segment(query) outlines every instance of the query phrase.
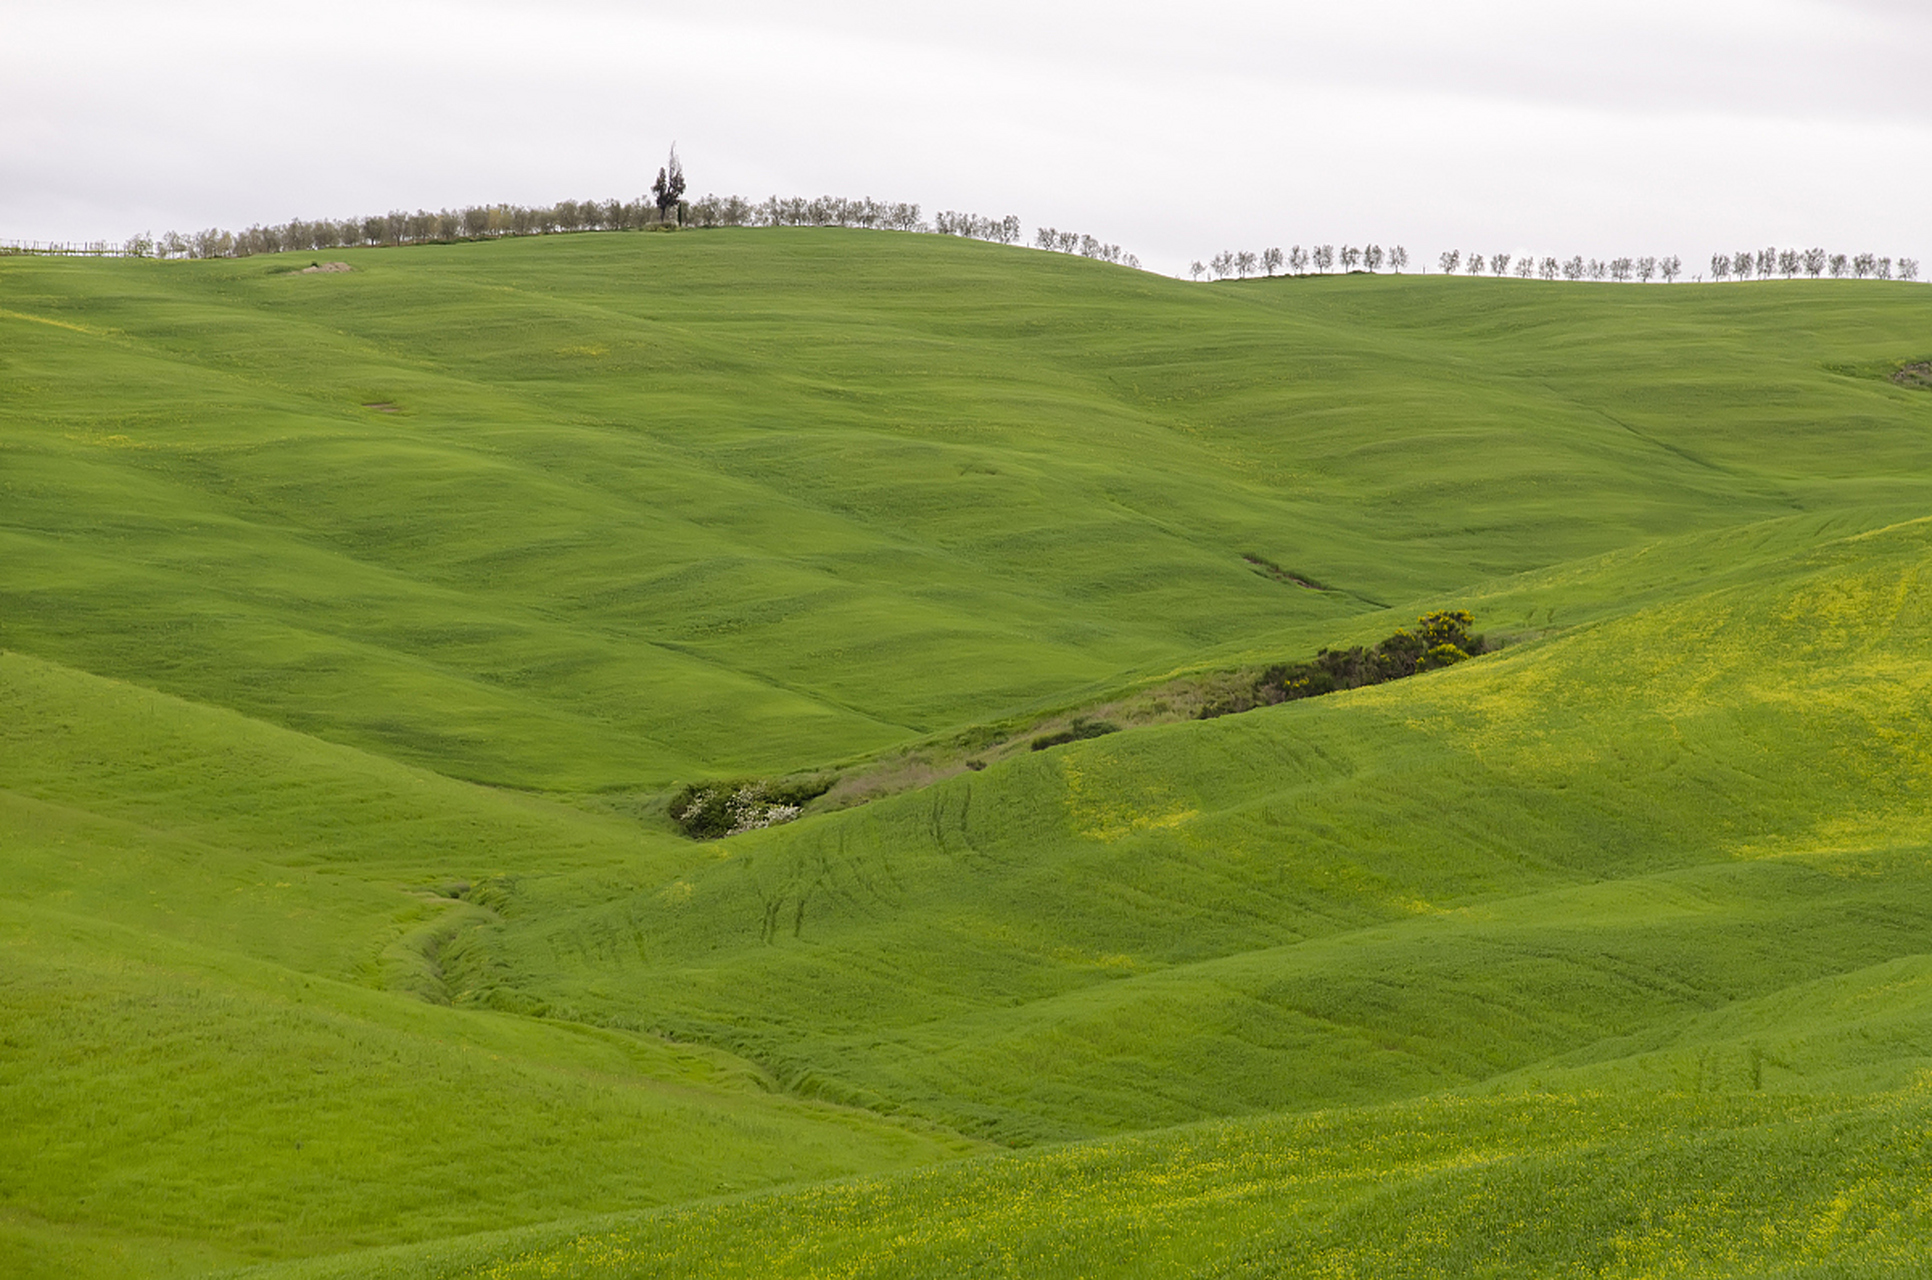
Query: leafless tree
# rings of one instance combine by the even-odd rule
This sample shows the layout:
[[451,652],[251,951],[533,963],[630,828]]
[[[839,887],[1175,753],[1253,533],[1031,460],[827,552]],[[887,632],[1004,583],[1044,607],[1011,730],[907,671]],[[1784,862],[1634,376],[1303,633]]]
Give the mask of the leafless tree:
[[1731,265],[1731,273],[1740,280],[1749,280],[1754,272],[1756,262],[1755,255],[1752,251],[1739,251],[1733,258]]
[[1305,275],[1310,263],[1309,253],[1296,243],[1289,251],[1288,258],[1289,268],[1294,275]]
[[1195,260],[1190,263],[1189,270],[1191,276],[1194,281],[1198,282],[1201,276],[1207,269],[1203,263],[1199,260]]
[[1666,283],[1673,283],[1682,273],[1682,263],[1680,258],[1674,254],[1662,259],[1659,264],[1659,271]]
[[1757,252],[1755,265],[1758,278],[1768,280],[1776,273],[1778,262],[1778,254],[1776,248],[1767,248]]
[[1626,283],[1631,279],[1633,272],[1633,264],[1632,259],[1625,257],[1619,257],[1612,260],[1609,264],[1609,272],[1611,279],[1619,283]]
[[1378,272],[1385,260],[1385,252],[1381,246],[1371,243],[1363,250],[1363,262],[1370,273]]
[[1829,260],[1827,252],[1821,248],[1813,248],[1805,251],[1802,256],[1802,264],[1805,274],[1815,280],[1823,274],[1827,267]]
[[1319,245],[1314,248],[1312,256],[1314,264],[1317,270],[1323,273],[1328,272],[1334,264],[1335,258],[1335,251],[1333,245]]
[[1457,270],[1461,260],[1461,252],[1457,250],[1448,250],[1439,255],[1439,266],[1444,274],[1454,274]]
[[1881,256],[1876,259],[1874,270],[1875,278],[1882,280],[1890,280],[1892,276],[1892,260],[1885,256]]
[[1515,274],[1518,278],[1527,280],[1532,278],[1536,275],[1537,264],[1534,255],[1523,255],[1516,262]]
[[1344,245],[1340,252],[1340,261],[1344,272],[1350,272],[1356,270],[1361,258],[1362,251],[1354,246]]
[[1465,273],[1472,275],[1479,275],[1484,272],[1486,265],[1486,260],[1481,253],[1470,253],[1466,258]]
[[1392,270],[1399,275],[1409,263],[1409,254],[1404,246],[1396,245],[1389,250],[1389,260]]
[[1563,264],[1563,273],[1566,280],[1574,282],[1582,280],[1587,272],[1584,259],[1578,254]]
[[1918,260],[1913,258],[1901,258],[1898,263],[1898,278],[1902,281],[1917,281],[1919,274],[1920,264]]
[[1225,278],[1233,274],[1235,262],[1233,251],[1224,250],[1210,259],[1209,266],[1217,279]]
[[1828,272],[1834,278],[1842,278],[1850,271],[1850,260],[1845,254],[1831,254],[1828,260]]
[[1876,260],[1874,255],[1868,252],[1855,255],[1852,260],[1852,270],[1855,277],[1862,280],[1876,271]]
[[1555,281],[1562,268],[1554,257],[1545,256],[1538,265],[1538,273],[1541,279],[1548,281]]
[[1636,274],[1640,283],[1648,283],[1656,276],[1658,268],[1658,260],[1653,256],[1645,256],[1637,259],[1635,265]]
[[1512,259],[1512,255],[1508,253],[1492,254],[1490,261],[1490,274],[1497,276],[1502,276],[1506,274],[1510,263]]
[[1284,256],[1282,250],[1278,248],[1268,248],[1261,253],[1261,264],[1265,274],[1270,277],[1274,276],[1283,264]]
[[1777,260],[1777,270],[1787,281],[1797,275],[1802,268],[1803,262],[1802,256],[1799,251],[1792,249],[1787,249],[1779,252]]
[[1238,253],[1235,260],[1236,270],[1239,277],[1245,279],[1254,272],[1257,262],[1257,256],[1254,252],[1243,250]]

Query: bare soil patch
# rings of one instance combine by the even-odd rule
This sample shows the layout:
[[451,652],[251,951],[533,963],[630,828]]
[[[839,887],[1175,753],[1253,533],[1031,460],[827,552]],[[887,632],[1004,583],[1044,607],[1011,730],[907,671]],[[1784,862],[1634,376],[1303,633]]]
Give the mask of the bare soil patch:
[[1892,380],[1899,385],[1921,389],[1932,390],[1932,361],[1921,361],[1903,366],[1892,375]]
[[341,273],[353,270],[349,263],[339,262],[313,263],[309,266],[299,270],[297,274]]

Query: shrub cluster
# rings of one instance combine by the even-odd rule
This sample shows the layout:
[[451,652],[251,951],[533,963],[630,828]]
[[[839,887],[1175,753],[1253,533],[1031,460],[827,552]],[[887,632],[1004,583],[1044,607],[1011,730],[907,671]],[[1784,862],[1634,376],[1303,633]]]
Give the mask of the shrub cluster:
[[1371,648],[1322,649],[1312,661],[1268,666],[1248,686],[1218,695],[1204,704],[1198,716],[1206,719],[1342,690],[1382,683],[1455,664],[1487,650],[1483,636],[1470,634],[1473,616],[1465,610],[1432,612],[1419,618],[1416,630],[1400,630]]
[[1083,718],[1074,718],[1068,729],[1033,738],[1031,745],[1032,751],[1041,751],[1051,747],[1111,734],[1119,731],[1119,726],[1109,722]]
[[833,776],[776,782],[758,779],[687,785],[672,801],[668,813],[686,835],[694,839],[715,839],[794,821],[807,803],[828,791],[837,779]]

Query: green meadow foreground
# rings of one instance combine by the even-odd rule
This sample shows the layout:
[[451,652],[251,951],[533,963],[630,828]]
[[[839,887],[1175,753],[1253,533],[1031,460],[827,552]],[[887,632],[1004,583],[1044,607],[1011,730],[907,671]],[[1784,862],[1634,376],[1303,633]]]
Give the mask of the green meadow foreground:
[[[343,254],[351,273],[296,275],[310,261],[0,262],[0,1274],[40,1277],[1039,1276],[1921,1276],[1932,1237],[1932,394],[1889,377],[1932,353],[1932,291],[1880,282],[1649,288],[1363,276],[1194,286],[1069,258],[938,237],[800,230],[561,237]],[[1431,608],[1470,608],[1500,652],[1417,678],[1211,720],[1183,719],[909,779],[929,784],[709,844],[683,839],[665,809],[683,783],[915,763],[1168,680],[1374,640]]]

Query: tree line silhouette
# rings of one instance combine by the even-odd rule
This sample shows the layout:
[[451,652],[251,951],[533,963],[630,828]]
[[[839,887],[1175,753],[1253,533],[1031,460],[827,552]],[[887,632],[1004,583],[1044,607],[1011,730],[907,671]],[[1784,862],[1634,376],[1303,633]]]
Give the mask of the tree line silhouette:
[[[1491,275],[1551,281],[1674,282],[1684,275],[1683,261],[1676,255],[1584,259],[1580,254],[1563,261],[1551,256],[1468,253],[1447,249],[1437,257],[1440,274]],[[1709,277],[1714,281],[1807,277],[1918,281],[1921,263],[1910,257],[1891,258],[1868,252],[1852,255],[1821,250],[1773,249],[1713,254]],[[1321,245],[1307,251],[1297,244],[1285,253],[1274,247],[1261,252],[1224,250],[1205,263],[1197,260],[1189,264],[1191,278],[1244,279],[1259,274],[1272,277],[1285,269],[1291,275],[1326,274],[1339,263],[1342,272],[1379,271],[1385,262],[1398,274],[1408,265],[1408,252],[1400,245],[1385,251],[1372,243],[1364,247]]]
[[[12,252],[79,252],[97,255],[187,259],[232,258],[291,251],[311,252],[595,231],[665,231],[688,228],[832,226],[960,236],[1009,245],[1022,242],[1022,221],[1015,215],[994,218],[947,209],[925,222],[920,204],[827,196],[814,198],[773,196],[757,203],[738,196],[707,195],[689,203],[680,199],[682,171],[669,166],[659,174],[652,196],[632,201],[566,200],[550,206],[480,205],[457,209],[402,211],[351,219],[296,220],[234,231],[214,227],[191,234],[170,231],[159,237],[138,234],[117,247],[94,241],[84,248],[12,246]],[[1087,234],[1039,228],[1032,243],[1039,248],[1082,256],[1139,269],[1138,257]]]

